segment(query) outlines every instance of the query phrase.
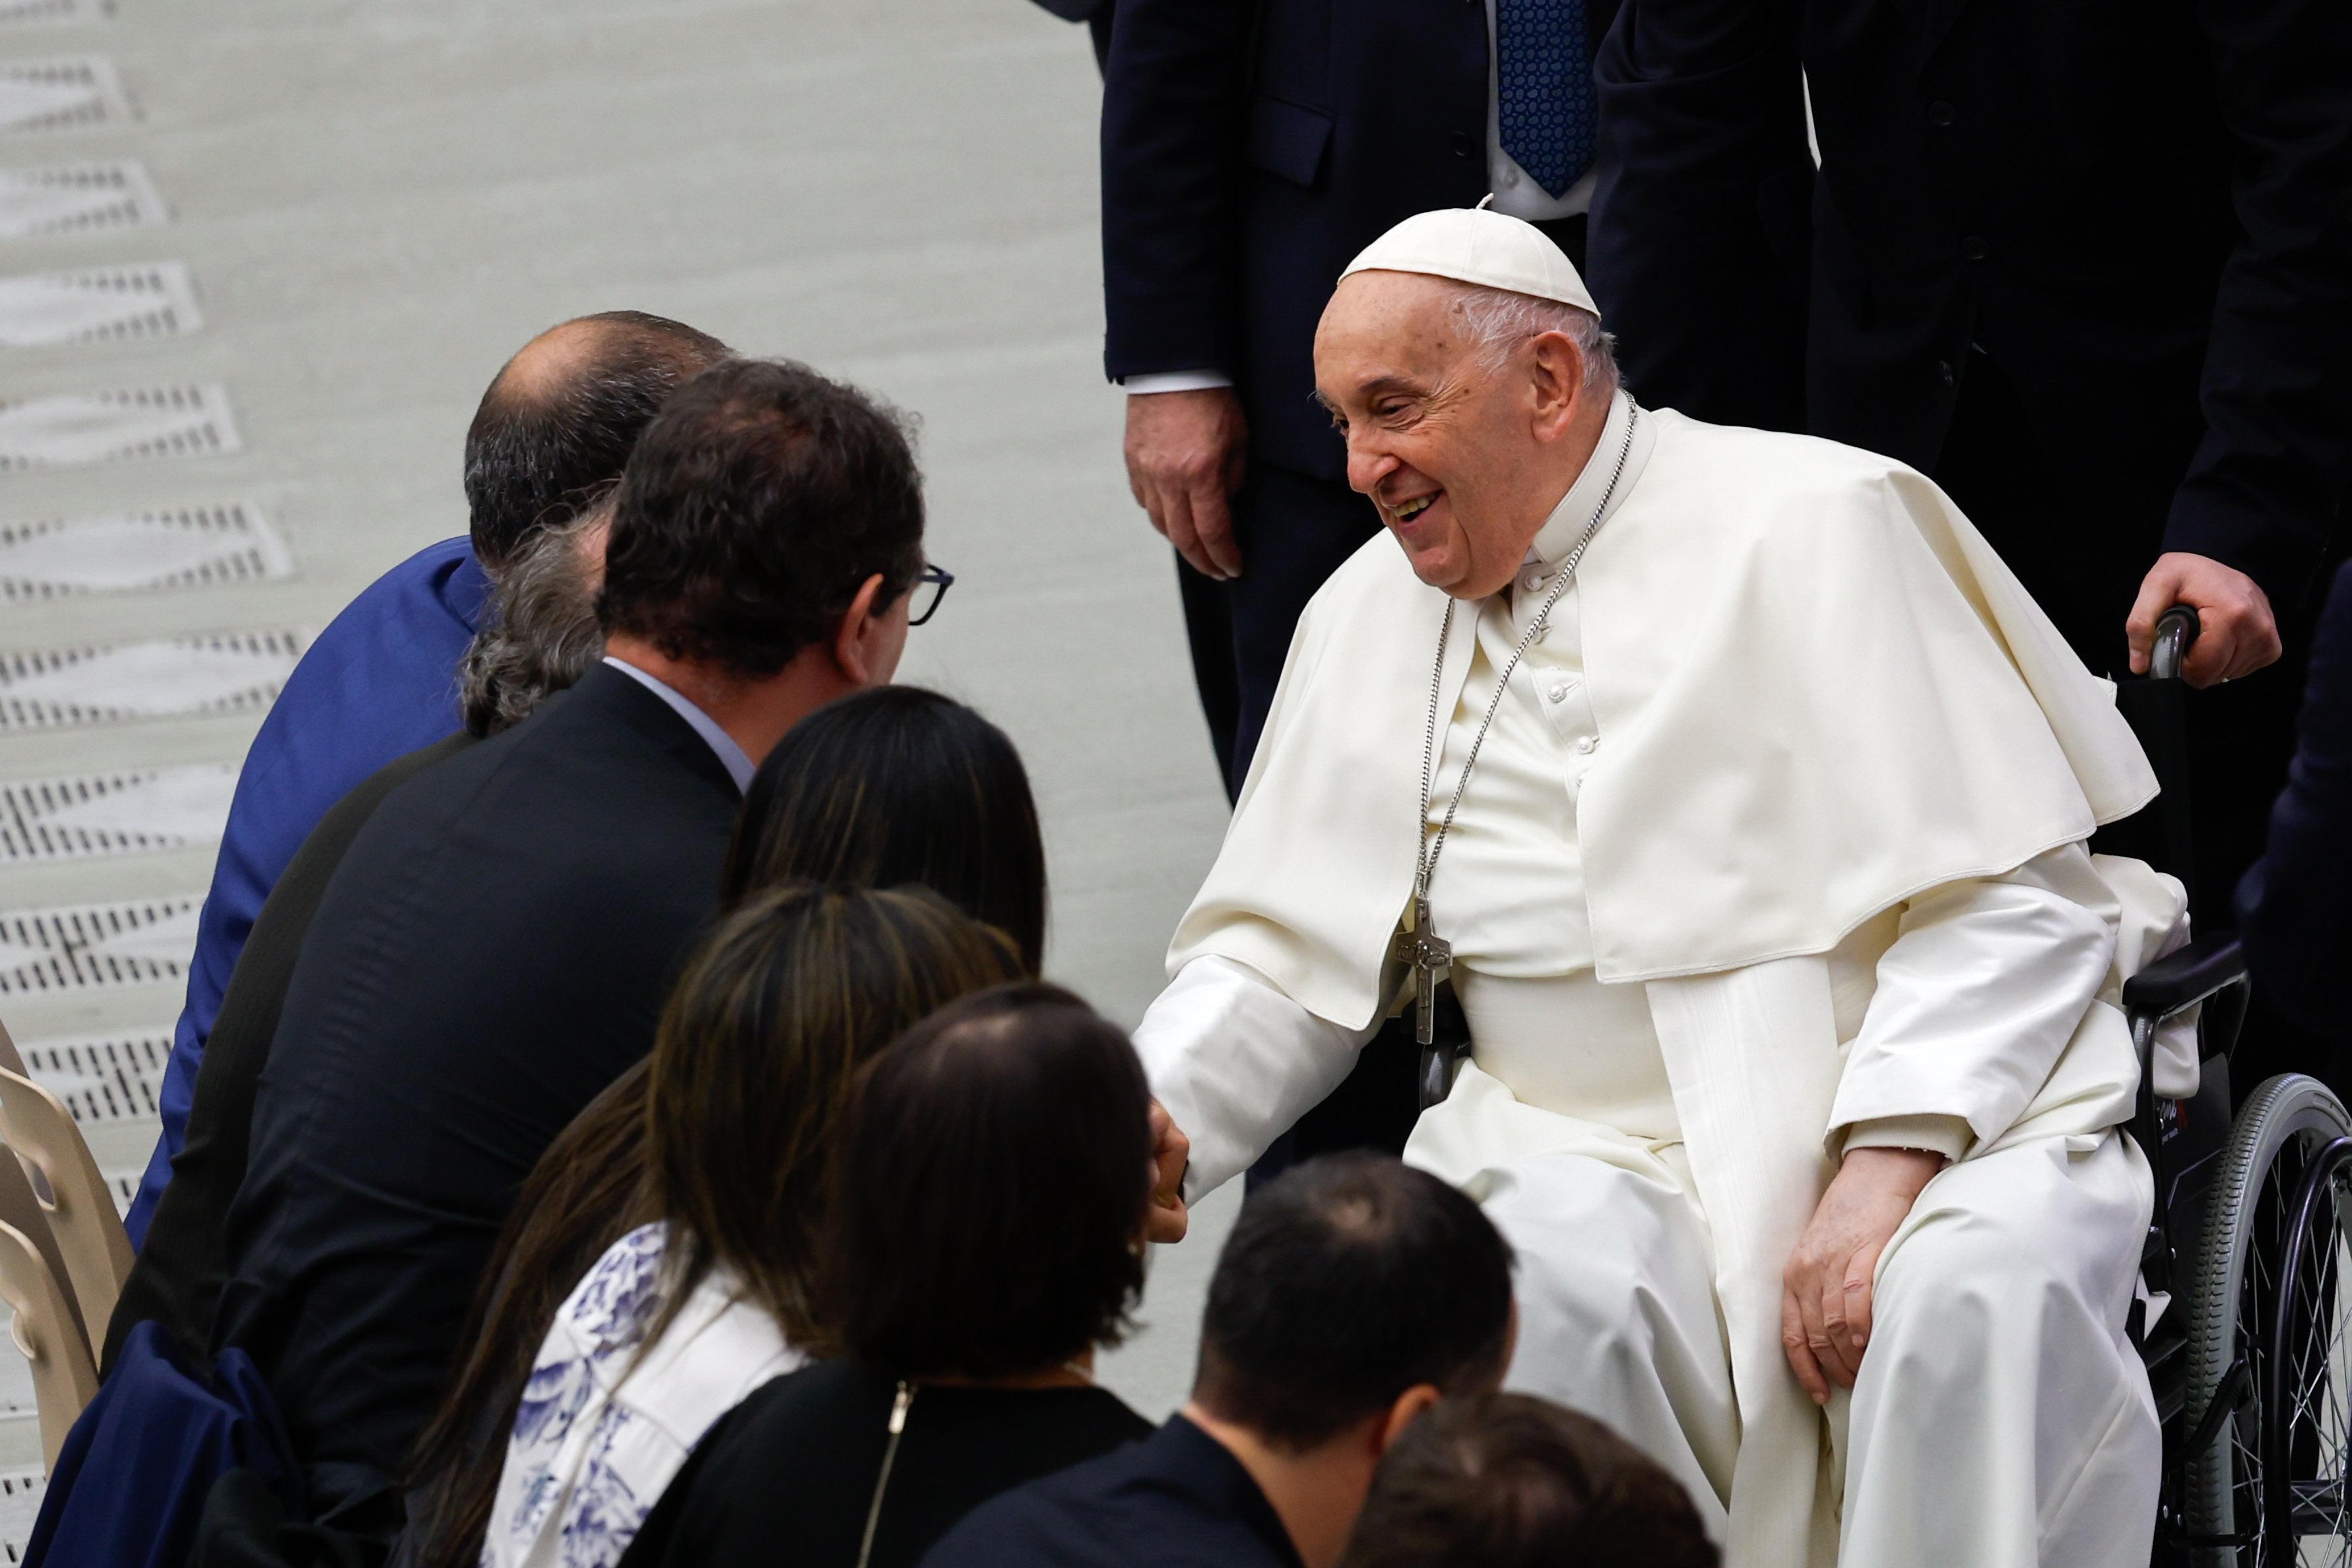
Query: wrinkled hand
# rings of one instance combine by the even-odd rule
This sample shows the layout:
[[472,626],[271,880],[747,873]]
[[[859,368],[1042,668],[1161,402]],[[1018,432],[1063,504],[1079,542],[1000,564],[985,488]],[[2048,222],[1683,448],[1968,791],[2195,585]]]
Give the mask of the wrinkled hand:
[[1150,1106],[1149,1118],[1153,1142],[1154,1186],[1146,1227],[1147,1240],[1170,1244],[1184,1239],[1190,1220],[1181,1186],[1189,1162],[1189,1141],[1156,1099]]
[[1829,1402],[1832,1384],[1852,1389],[1871,1331],[1873,1275],[1881,1252],[1909,1212],[1921,1188],[1945,1164],[1941,1155],[1927,1152],[1886,1148],[1862,1148],[1848,1152],[1784,1269],[1783,1344],[1795,1376],[1818,1405]]
[[2182,666],[2182,676],[2191,687],[2202,688],[2251,674],[2281,658],[2282,644],[2273,612],[2263,590],[2249,576],[2210,558],[2185,552],[2160,555],[2144,581],[2126,624],[2131,671],[2142,675],[2148,669],[2158,617],[2174,603],[2188,604],[2199,612],[2198,635]]
[[1239,550],[1234,538],[1230,498],[1241,485],[1246,449],[1246,427],[1237,394],[1230,387],[1128,395],[1125,456],[1133,496],[1147,510],[1153,525],[1195,569],[1215,580],[1237,577],[1243,569]]

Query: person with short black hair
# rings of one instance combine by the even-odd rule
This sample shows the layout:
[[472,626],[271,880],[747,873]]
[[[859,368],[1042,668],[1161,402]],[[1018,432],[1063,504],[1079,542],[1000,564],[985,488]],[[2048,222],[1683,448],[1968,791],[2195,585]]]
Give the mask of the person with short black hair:
[[1685,1489],[1664,1470],[1597,1420],[1532,1395],[1499,1393],[1441,1403],[1403,1435],[1383,1458],[1342,1560],[1342,1568],[1717,1568],[1720,1559]]
[[769,1568],[782,1553],[804,1568],[907,1568],[971,1509],[1006,1489],[1149,1436],[1150,1426],[1091,1378],[1095,1348],[1118,1342],[1141,1289],[1153,1142],[1143,1072],[1124,1034],[1059,986],[1024,982],[966,996],[916,1026],[863,1070],[836,1143],[831,1231],[817,1300],[822,1344],[839,1356],[767,1384],[712,1429],[646,1521],[620,1568]]
[[744,360],[722,364],[679,389],[622,479],[598,605],[606,634],[651,645],[670,660],[714,664],[747,677],[772,675],[834,629],[860,594],[886,605],[908,593],[922,573],[923,500],[904,417],[796,363]]
[[1359,1152],[1321,1157],[1293,1169],[1251,1195],[1223,1248],[1209,1290],[1192,1400],[1147,1442],[1010,1493],[975,1512],[925,1559],[925,1568],[1078,1568],[1082,1565],[1279,1565],[1333,1568],[1383,1455],[1441,1397],[1480,1394],[1499,1384],[1513,1342],[1510,1250],[1475,1203],[1444,1183],[1385,1156]]
[[[387,795],[337,868],[299,958],[254,1111],[250,1166],[232,1206],[215,1344],[243,1347],[270,1385],[320,1507],[396,1525],[399,1473],[447,1374],[473,1289],[513,1198],[541,1152],[596,1094],[646,1054],[670,980],[717,904],[721,865],[753,767],[793,722],[827,700],[889,679],[904,645],[921,555],[919,480],[900,419],[866,395],[796,365],[729,363],[673,396],[643,436],[615,500],[604,577],[604,659],[521,724],[417,774]],[[704,476],[692,497],[663,480],[684,472]],[[742,597],[713,595],[720,580],[742,586]]]

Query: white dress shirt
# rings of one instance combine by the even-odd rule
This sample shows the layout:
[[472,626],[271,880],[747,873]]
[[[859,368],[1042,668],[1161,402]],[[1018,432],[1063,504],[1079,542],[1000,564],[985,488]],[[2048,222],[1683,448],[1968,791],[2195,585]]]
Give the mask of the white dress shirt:
[[740,793],[747,792],[757,768],[743,749],[710,717],[681,693],[648,672],[608,654],[602,662],[624,672],[660,698],[706,742],[735,784]]

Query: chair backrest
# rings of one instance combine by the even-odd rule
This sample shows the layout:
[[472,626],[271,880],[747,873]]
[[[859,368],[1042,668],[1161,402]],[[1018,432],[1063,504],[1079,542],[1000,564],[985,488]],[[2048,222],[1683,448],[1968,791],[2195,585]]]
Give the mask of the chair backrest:
[[12,1310],[11,1336],[29,1363],[38,1414],[45,1466],[53,1466],[73,1424],[98,1392],[99,1381],[89,1344],[60,1285],[32,1239],[15,1226],[0,1224],[0,1294]]
[[122,1284],[132,1266],[134,1257],[108,1185],[69,1112],[57,1097],[30,1079],[13,1043],[0,1026],[0,1138],[23,1163],[48,1225],[81,1327],[91,1343],[102,1339]]

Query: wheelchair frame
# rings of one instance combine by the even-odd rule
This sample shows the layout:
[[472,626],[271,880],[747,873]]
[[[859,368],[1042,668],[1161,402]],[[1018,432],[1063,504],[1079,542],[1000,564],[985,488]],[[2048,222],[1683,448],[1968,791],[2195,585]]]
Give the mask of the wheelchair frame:
[[[2153,1563],[2167,1568],[2290,1568],[2313,1535],[2336,1542],[2327,1562],[2352,1562],[2352,1436],[2347,1435],[2348,1390],[2336,1373],[2345,1352],[2347,1301],[2338,1271],[2352,1215],[2352,1116],[2322,1083],[2291,1073],[2266,1079],[2232,1115],[2228,1065],[2251,991],[2240,944],[2226,934],[2199,939],[2148,965],[2125,984],[2123,1001],[2140,1062],[2140,1088],[2131,1131],[2154,1172],[2156,1195],[2129,1330],[2147,1363],[2164,1436],[2164,1462]],[[2200,1089],[2185,1100],[2160,1100],[2153,1090],[2153,1052],[2160,1027],[2199,1006]],[[2173,679],[2195,627],[2194,612],[2177,606],[2160,621],[2152,677]],[[2186,812],[2174,808],[2168,827],[2175,853],[2186,848]]]

